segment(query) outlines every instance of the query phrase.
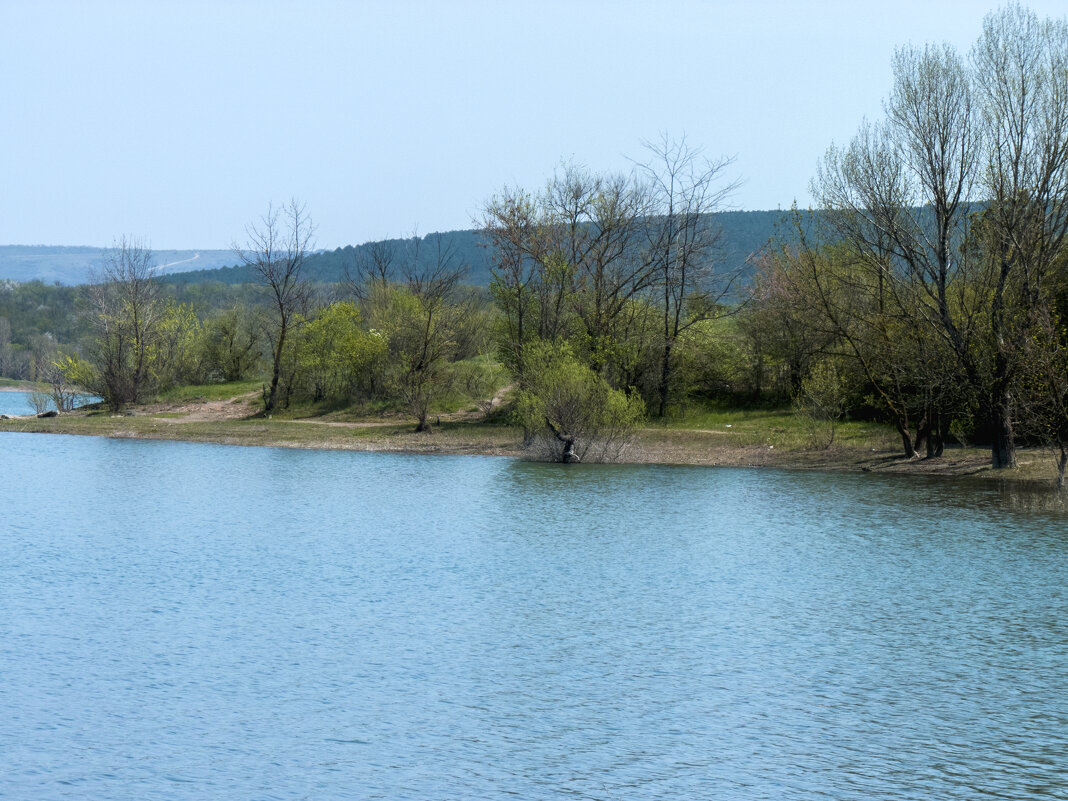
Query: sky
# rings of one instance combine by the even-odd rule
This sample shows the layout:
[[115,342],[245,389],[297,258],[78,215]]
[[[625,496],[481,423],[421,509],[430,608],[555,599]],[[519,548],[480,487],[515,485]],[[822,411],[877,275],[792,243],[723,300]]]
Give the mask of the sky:
[[[729,203],[736,209],[772,209],[811,204],[808,184],[829,144],[849,141],[863,117],[877,118],[890,85],[890,60],[895,46],[947,41],[966,53],[981,31],[982,17],[1000,4],[983,0],[899,0],[892,2],[682,0],[533,2],[303,0],[299,2],[0,0],[0,244],[108,245],[125,233],[161,249],[224,249],[245,239],[245,227],[274,204],[301,200],[317,225],[317,246],[329,249],[370,240],[473,227],[485,202],[505,186],[539,190],[565,160],[603,172],[626,171],[643,158],[643,141],[682,136],[710,157],[734,159],[723,178],[742,181]],[[1028,5],[1042,16],[1066,14],[1065,0],[1035,0]]]

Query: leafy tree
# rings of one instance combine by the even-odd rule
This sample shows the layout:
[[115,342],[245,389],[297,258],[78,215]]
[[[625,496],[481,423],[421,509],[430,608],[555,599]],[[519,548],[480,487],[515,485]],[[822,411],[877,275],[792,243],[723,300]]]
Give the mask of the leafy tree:
[[803,380],[794,401],[795,412],[804,420],[807,426],[811,443],[816,447],[826,450],[833,445],[838,423],[845,413],[849,398],[849,387],[846,378],[833,360],[824,360],[815,364]]
[[239,381],[253,374],[260,362],[264,323],[258,310],[247,306],[234,305],[209,317],[202,326],[199,339],[200,360],[204,371],[203,376],[206,381]]
[[566,463],[582,461],[605,461],[618,457],[645,414],[644,404],[639,396],[616,390],[573,354],[568,346],[539,341],[528,348],[524,372],[526,383],[518,398],[517,414],[524,427],[534,433],[529,447],[551,461]]
[[328,306],[313,320],[302,327],[295,346],[299,368],[299,379],[305,386],[305,394],[315,401],[330,399],[351,402],[358,397],[373,398],[382,386],[388,348],[387,337],[378,331],[368,332],[362,327],[362,316],[357,306],[350,302],[340,302]]
[[[943,341],[940,351],[952,354],[956,375],[943,375],[942,386],[962,375],[979,407],[982,426],[991,443],[991,461],[995,469],[1016,466],[1013,393],[1018,382],[1032,318],[1028,311],[1047,301],[1052,268],[1064,249],[1068,218],[1068,22],[1043,19],[1015,4],[987,16],[968,65],[949,47],[903,48],[894,55],[894,83],[882,124],[864,124],[847,148],[831,147],[813,187],[835,234],[849,243],[876,288],[877,312],[893,301],[906,321],[899,333],[934,331]],[[927,366],[945,365],[941,359],[923,360],[923,339],[912,339],[913,349]]]

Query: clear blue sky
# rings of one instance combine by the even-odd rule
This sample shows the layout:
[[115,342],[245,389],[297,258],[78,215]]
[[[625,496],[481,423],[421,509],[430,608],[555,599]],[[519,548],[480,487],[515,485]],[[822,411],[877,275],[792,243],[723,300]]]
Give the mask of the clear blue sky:
[[[318,245],[328,247],[411,233],[470,227],[482,203],[505,184],[538,189],[564,157],[600,170],[625,170],[644,139],[683,134],[710,154],[736,157],[732,175],[745,181],[732,200],[736,208],[763,209],[809,203],[808,183],[829,143],[849,139],[863,115],[877,116],[890,79],[889,62],[895,45],[945,40],[967,51],[994,0],[671,2],[402,2],[225,2],[50,2],[46,0],[0,0],[0,244],[107,244],[124,232],[163,248],[227,248],[271,201],[302,198],[319,227]],[[1064,0],[1029,3],[1042,16],[1068,12]]]

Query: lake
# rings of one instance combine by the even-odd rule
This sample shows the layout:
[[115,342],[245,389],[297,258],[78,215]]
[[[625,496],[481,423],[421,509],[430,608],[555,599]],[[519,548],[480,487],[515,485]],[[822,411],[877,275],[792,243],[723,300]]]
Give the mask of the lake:
[[[31,393],[15,391],[0,391],[0,414],[5,414],[13,416],[21,416],[35,413],[35,409],[31,400]],[[77,402],[79,406],[101,400],[98,396],[85,396]],[[47,405],[47,409],[54,409],[56,405],[49,400]]]
[[1068,798],[1068,515],[1046,496],[932,478],[681,467],[540,465],[503,459],[310,451],[0,433],[0,796],[22,799],[941,799]]

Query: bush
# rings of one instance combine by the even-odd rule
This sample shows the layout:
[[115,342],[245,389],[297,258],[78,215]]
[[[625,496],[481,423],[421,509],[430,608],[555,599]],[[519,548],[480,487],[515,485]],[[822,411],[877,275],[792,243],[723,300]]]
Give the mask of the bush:
[[538,458],[565,463],[580,461],[611,461],[617,459],[629,442],[634,429],[644,418],[645,408],[641,398],[615,389],[574,356],[568,346],[539,342],[528,346],[524,361],[524,386],[518,397],[517,414],[528,435],[528,445]]

